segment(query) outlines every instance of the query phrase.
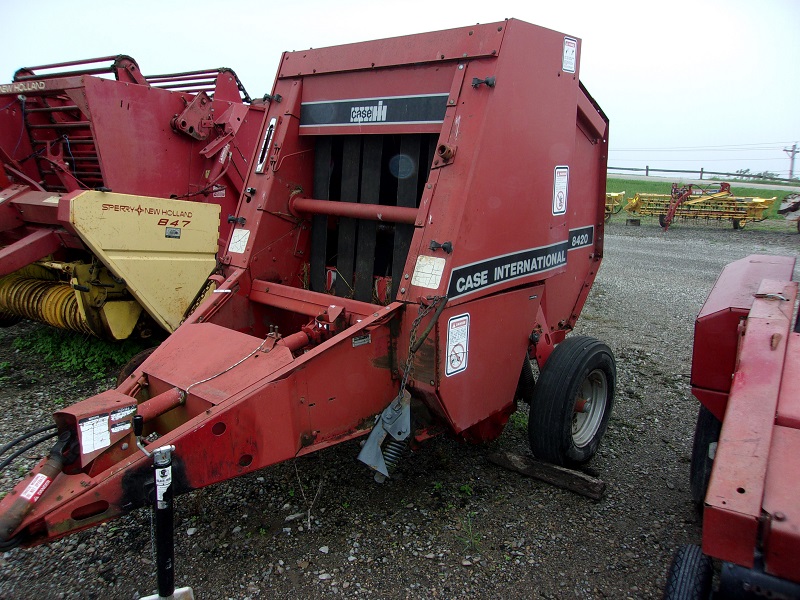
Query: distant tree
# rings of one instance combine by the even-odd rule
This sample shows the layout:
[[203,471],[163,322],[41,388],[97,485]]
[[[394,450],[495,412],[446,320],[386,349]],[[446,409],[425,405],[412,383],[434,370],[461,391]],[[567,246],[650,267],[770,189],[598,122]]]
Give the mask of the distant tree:
[[738,179],[775,179],[779,178],[779,174],[774,172],[768,171],[764,171],[756,173],[751,173],[750,169],[737,169],[736,174]]

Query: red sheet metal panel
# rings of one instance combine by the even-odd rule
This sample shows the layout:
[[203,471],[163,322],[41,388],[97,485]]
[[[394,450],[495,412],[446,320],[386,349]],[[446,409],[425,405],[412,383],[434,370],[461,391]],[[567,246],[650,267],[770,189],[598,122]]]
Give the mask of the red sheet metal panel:
[[[732,376],[734,372],[739,341],[738,323],[748,315],[756,291],[762,279],[770,279],[787,281],[791,280],[795,261],[793,257],[753,255],[729,264],[723,269],[696,320],[692,364],[691,383],[694,388],[727,394],[730,389]],[[724,414],[724,403],[707,407],[721,420]]]
[[279,69],[278,78],[334,72],[373,69],[390,66],[472,58],[497,55],[500,51],[508,21],[489,24],[458,28],[443,31],[413,35],[320,49],[312,49],[284,54]]
[[[800,429],[776,426],[773,435],[767,472],[763,507],[768,519],[765,527],[764,540],[765,569],[768,573],[800,583],[800,476]],[[798,379],[789,379],[784,372],[785,387],[790,387],[796,392]]]
[[800,382],[800,333],[791,332],[788,339],[783,376],[783,383],[780,391],[776,419],[776,424],[785,427],[800,429],[800,393],[798,393],[798,382]]
[[[739,355],[739,365],[733,381],[706,498],[703,550],[708,555],[748,567],[752,567],[766,477],[786,345],[797,287],[788,283],[765,280],[758,289],[758,296],[765,296],[754,300]],[[788,301],[777,299],[775,295],[786,297]]]
[[[521,363],[529,342],[528,336],[535,323],[540,300],[539,295],[527,288],[492,298],[485,298],[444,310],[437,325],[436,366],[434,378],[447,416],[455,432],[459,433],[512,404],[519,375],[515,364]],[[415,364],[415,375],[420,376],[423,368]]]

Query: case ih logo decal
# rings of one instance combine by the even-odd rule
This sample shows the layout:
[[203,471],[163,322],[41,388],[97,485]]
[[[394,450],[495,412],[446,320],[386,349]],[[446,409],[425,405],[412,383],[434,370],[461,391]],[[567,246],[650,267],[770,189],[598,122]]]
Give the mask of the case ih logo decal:
[[593,245],[594,226],[570,230],[568,240],[547,246],[539,247],[491,258],[486,260],[452,269],[447,295],[451,299],[509,281],[549,271],[567,264],[567,251]]
[[300,127],[355,126],[366,124],[419,124],[443,122],[447,104],[448,94],[428,94],[422,95],[378,98],[369,98],[313,102],[309,102],[301,104]]

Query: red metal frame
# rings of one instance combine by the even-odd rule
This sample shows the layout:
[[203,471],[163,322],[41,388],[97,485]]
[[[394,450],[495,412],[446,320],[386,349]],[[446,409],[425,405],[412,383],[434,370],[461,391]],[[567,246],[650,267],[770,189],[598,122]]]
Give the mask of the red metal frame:
[[[0,504],[0,539],[14,536],[28,546],[59,537],[142,506],[151,468],[127,424],[134,409],[145,418],[145,433],[177,448],[173,469],[178,493],[208,485],[371,432],[377,416],[399,395],[403,375],[413,398],[417,440],[445,430],[471,441],[490,440],[500,433],[514,407],[519,364],[527,351],[543,362],[575,324],[602,259],[608,121],[578,80],[578,65],[565,60],[565,48],[580,43],[556,32],[511,19],[505,22],[284,55],[231,234],[220,258],[224,268],[216,291],[120,387],[60,411],[54,416],[61,432],[70,432],[75,443],[62,472],[22,515],[13,506],[31,479],[26,477]],[[374,288],[385,289],[388,256],[398,279],[389,304],[374,302]],[[336,290],[337,296],[313,287],[329,273],[337,274]],[[407,235],[407,246],[401,253],[387,241]],[[390,150],[409,166],[392,172]],[[409,358],[409,340],[418,339],[418,350]],[[329,242],[338,234],[339,252]]]
[[[265,108],[262,104],[243,104],[242,94],[246,95],[235,73],[227,69],[154,77],[152,85],[131,57],[118,56],[20,69],[11,84],[0,85],[0,173],[0,246],[5,246],[0,257],[0,277],[42,257],[40,249],[27,243],[36,241],[38,236],[23,238],[23,227],[45,229],[65,240],[61,249],[51,247],[50,252],[66,258],[68,248],[83,248],[79,239],[69,233],[69,224],[58,216],[58,203],[51,200],[69,192],[98,188],[139,195],[183,198],[222,205],[223,220],[220,226],[221,239],[227,238],[232,228],[226,217],[235,211]],[[175,91],[176,80],[188,77],[199,84],[189,91]],[[114,79],[99,77],[104,74],[114,74]]]
[[752,256],[730,264],[722,273],[697,320],[692,375],[693,394],[723,422],[705,503],[703,534],[703,551],[710,556],[748,568],[753,568],[757,556],[762,555],[765,573],[800,583],[800,564],[797,559],[800,548],[800,481],[794,474],[800,472],[800,405],[794,393],[800,372],[800,333],[793,330],[798,284],[791,281],[795,259],[787,257]]

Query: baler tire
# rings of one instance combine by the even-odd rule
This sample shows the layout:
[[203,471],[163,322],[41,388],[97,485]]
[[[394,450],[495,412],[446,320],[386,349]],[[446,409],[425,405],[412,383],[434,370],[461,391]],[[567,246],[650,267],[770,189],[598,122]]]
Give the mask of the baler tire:
[[711,558],[703,554],[701,548],[696,545],[686,545],[679,548],[675,554],[669,570],[663,598],[667,600],[707,600],[711,595],[713,576],[713,563]]
[[156,348],[152,347],[140,352],[132,357],[120,370],[116,382],[116,388],[123,384],[127,378],[149,357]]
[[[613,354],[606,344],[588,336],[578,336],[569,338],[557,345],[542,369],[533,394],[528,429],[530,448],[537,458],[560,466],[573,467],[585,464],[593,457],[606,430],[613,406],[616,381],[616,367]],[[589,411],[576,412],[579,400],[591,400]]]
[[699,506],[703,506],[713,465],[713,459],[709,455],[710,446],[718,441],[722,425],[712,412],[703,405],[699,405],[692,450],[690,472],[690,491],[693,502]]
[[526,355],[524,359],[515,395],[515,400],[520,400],[529,405],[532,403],[536,380],[533,370],[533,365],[527,355]]
[[667,216],[664,214],[660,214],[658,218],[659,218],[659,223],[660,227],[665,228],[668,226],[667,220]]
[[733,229],[736,230],[744,229],[746,222],[744,219],[733,219],[732,221]]

